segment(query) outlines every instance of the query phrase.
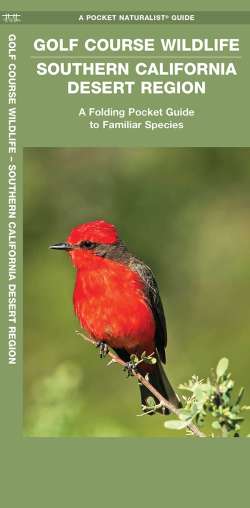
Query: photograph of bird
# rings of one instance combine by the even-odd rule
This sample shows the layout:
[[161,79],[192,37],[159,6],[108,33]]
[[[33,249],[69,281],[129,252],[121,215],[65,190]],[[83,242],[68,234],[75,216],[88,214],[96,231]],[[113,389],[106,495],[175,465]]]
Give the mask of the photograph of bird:
[[[152,364],[141,362],[137,367],[139,372],[148,379],[151,385],[157,389],[160,394],[172,403],[176,407],[180,407],[180,401],[169,381],[162,365],[166,363],[166,354],[167,336],[166,321],[157,283],[151,269],[142,261],[129,252],[125,244],[120,240],[117,229],[114,225],[103,220],[97,220],[78,225],[71,231],[65,242],[51,245],[51,249],[67,251],[76,270],[76,277],[73,298],[74,310],[82,327],[101,349],[101,354],[104,355],[110,347],[129,367],[131,355],[136,355],[139,359],[143,354],[154,355],[156,362]],[[139,383],[142,407],[148,406],[148,399],[153,396],[144,385]],[[158,400],[154,397],[156,405]]]

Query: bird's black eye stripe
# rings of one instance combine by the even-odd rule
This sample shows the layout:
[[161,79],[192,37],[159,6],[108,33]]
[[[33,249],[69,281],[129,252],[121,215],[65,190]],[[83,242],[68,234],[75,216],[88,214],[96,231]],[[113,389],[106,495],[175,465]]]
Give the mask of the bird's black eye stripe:
[[79,245],[81,249],[82,248],[85,248],[90,249],[95,247],[96,245],[96,243],[89,241],[82,241],[82,243],[81,241]]

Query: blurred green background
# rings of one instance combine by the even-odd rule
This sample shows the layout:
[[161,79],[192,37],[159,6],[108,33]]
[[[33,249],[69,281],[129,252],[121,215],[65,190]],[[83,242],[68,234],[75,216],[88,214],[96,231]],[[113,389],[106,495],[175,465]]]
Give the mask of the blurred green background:
[[[97,351],[74,333],[80,327],[73,313],[72,296],[75,275],[67,254],[48,250],[48,245],[65,239],[72,228],[82,222],[102,218],[115,224],[129,249],[151,266],[157,278],[167,315],[169,341],[167,372],[175,388],[194,374],[205,377],[222,356],[227,356],[238,387],[243,384],[246,388],[245,404],[250,402],[249,349],[250,326],[249,311],[250,283],[250,151],[246,149],[32,149],[24,149],[24,431],[27,436],[90,436],[97,437],[164,436],[179,437],[183,434],[165,429],[161,415],[137,417],[140,412],[138,389],[133,378],[127,379],[119,366],[106,367],[107,360],[100,360]],[[242,427],[245,433],[249,432],[249,421]]]

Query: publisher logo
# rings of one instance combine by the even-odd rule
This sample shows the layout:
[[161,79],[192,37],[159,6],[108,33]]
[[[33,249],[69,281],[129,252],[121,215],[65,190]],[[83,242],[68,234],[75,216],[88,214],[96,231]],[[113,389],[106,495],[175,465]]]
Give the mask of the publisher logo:
[[20,13],[16,13],[10,12],[12,13],[6,12],[8,13],[4,13],[0,16],[2,16],[2,21],[7,24],[9,23],[13,24],[20,23],[21,21],[21,15]]

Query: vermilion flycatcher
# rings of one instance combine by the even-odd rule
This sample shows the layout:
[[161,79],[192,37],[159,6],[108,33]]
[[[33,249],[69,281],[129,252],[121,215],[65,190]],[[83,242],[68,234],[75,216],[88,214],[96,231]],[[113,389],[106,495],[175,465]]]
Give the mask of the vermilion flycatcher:
[[[119,237],[115,226],[102,220],[99,220],[79,225],[73,229],[65,242],[53,245],[49,248],[68,251],[76,270],[76,279],[73,297],[74,308],[81,325],[96,342],[101,344],[102,350],[110,346],[124,362],[130,362],[130,355],[135,354],[140,358],[145,351],[147,355],[154,354],[158,362],[152,365],[140,363],[138,369],[143,375],[148,374],[149,381],[160,393],[178,408],[179,400],[165,374],[162,364],[166,362],[165,350],[167,342],[166,322],[157,284],[151,269],[140,260],[131,254]],[[140,387],[142,405],[147,406],[147,399],[153,395],[141,384]],[[155,399],[156,405],[159,400]]]

